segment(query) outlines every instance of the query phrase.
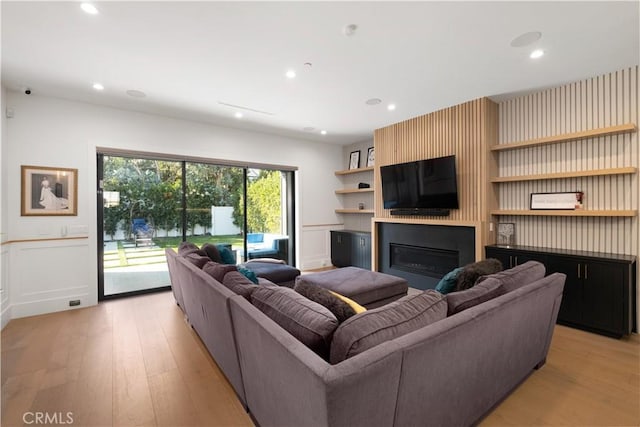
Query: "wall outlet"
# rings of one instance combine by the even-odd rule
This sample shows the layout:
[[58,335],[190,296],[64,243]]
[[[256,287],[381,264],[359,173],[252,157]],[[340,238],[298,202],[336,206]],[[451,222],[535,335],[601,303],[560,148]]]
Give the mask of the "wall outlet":
[[81,303],[81,301],[79,300],[70,300],[69,302],[69,306],[79,306]]

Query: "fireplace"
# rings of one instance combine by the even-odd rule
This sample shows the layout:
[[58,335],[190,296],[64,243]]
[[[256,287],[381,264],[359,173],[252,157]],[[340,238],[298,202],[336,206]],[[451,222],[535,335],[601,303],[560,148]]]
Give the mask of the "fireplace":
[[395,223],[380,222],[376,224],[377,230],[377,249],[378,271],[407,279],[410,286],[419,289],[433,289],[445,274],[457,267],[466,265],[475,261],[475,227]]
[[457,250],[438,249],[425,247],[421,247],[391,243],[390,248],[391,268],[399,269],[417,274],[425,275],[439,279],[458,266],[459,254]]

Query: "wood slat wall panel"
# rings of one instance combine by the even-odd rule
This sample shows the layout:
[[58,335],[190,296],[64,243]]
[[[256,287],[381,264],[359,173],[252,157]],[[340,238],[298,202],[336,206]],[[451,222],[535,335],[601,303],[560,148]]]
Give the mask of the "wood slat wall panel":
[[[495,204],[494,197],[487,198],[486,194],[488,179],[478,179],[481,175],[488,174],[486,168],[492,164],[488,156],[488,138],[494,138],[493,144],[497,141],[498,112],[497,105],[486,97],[398,123],[375,131],[374,140],[376,155],[375,186],[375,218],[391,218],[390,211],[383,208],[379,168],[382,166],[455,154],[457,162],[459,197],[460,209],[452,210],[450,216],[441,219],[445,221],[486,221],[489,204]],[[432,221],[433,217],[422,219]],[[415,220],[421,217],[411,217]]]
[[[505,101],[499,104],[499,143],[508,143],[604,127],[640,122],[638,107],[638,66]],[[499,152],[498,176],[524,175],[622,167],[639,167],[638,132],[634,132],[549,145]],[[520,217],[500,217],[501,222],[515,222],[518,244],[638,255],[639,230],[637,217],[632,218]],[[497,189],[500,209],[528,209],[530,192],[583,191],[585,209],[601,210],[622,209],[638,209],[639,190],[637,174],[501,183]]]

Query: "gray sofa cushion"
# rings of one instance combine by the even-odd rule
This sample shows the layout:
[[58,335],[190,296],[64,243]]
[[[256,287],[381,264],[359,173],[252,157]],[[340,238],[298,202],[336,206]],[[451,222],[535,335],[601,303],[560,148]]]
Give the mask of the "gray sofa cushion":
[[331,348],[330,363],[335,364],[384,342],[416,330],[446,317],[447,313],[447,304],[442,294],[434,290],[428,290],[419,294],[407,296],[384,306],[370,310],[352,317],[341,324],[335,332]]
[[447,315],[452,315],[489,300],[506,293],[506,292],[501,281],[495,278],[489,278],[477,284],[471,288],[461,291],[450,293],[446,295],[446,299],[448,307]]
[[303,282],[299,282],[295,285],[294,290],[309,299],[316,302],[325,307],[335,315],[339,323],[341,323],[347,319],[355,315],[356,313],[352,307],[334,295],[328,290],[324,288]]
[[179,255],[184,256],[199,251],[199,250],[198,246],[191,242],[184,241],[179,244],[178,251],[177,251]]
[[202,245],[201,250],[213,261],[217,263],[222,263],[222,260],[221,255],[218,249],[215,245],[208,243],[206,243]]
[[202,269],[204,265],[210,261],[209,257],[198,254],[199,251],[197,252],[187,254],[184,258],[199,268]]
[[255,290],[259,286],[252,282],[241,273],[236,270],[226,272],[221,282],[222,284],[233,292],[244,297],[250,301],[251,299],[251,295]]
[[202,268],[204,272],[210,275],[219,282],[222,282],[225,275],[229,272],[234,271],[238,271],[235,265],[220,264],[219,262],[210,261],[205,264]]
[[482,277],[479,279],[479,283],[489,278],[495,278],[501,281],[503,287],[506,292],[510,292],[522,286],[543,278],[546,272],[545,267],[542,263],[535,261],[529,261],[513,268],[497,273]]
[[270,287],[258,286],[251,296],[251,301],[254,305],[288,332],[320,356],[326,359],[328,358],[330,345],[333,334],[338,325],[338,320],[329,310],[321,305],[306,298],[290,288],[282,287]]

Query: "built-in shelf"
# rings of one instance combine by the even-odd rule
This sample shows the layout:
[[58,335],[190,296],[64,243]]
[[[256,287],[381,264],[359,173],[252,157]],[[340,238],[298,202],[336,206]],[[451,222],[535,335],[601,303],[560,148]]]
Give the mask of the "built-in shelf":
[[638,214],[636,210],[493,210],[490,215],[505,216],[564,216],[587,217],[634,217]]
[[373,214],[375,210],[369,209],[336,209],[335,211],[336,213],[349,214]]
[[374,191],[373,188],[364,188],[362,189],[349,189],[335,190],[336,195],[337,194],[344,194],[363,193],[370,193]]
[[621,125],[595,129],[584,131],[564,134],[518,142],[495,145],[490,150],[495,151],[510,150],[534,146],[539,146],[552,144],[597,137],[620,134],[629,133],[636,131],[636,125],[631,123]]
[[335,175],[346,175],[359,173],[364,172],[371,171],[375,170],[373,166],[369,167],[365,167],[356,169],[347,170],[335,171]]
[[503,177],[496,177],[491,179],[491,183],[496,183],[517,182],[535,180],[545,180],[596,176],[616,175],[627,174],[635,174],[638,170],[634,167],[625,167],[621,168],[617,168],[594,170],[585,171],[567,172],[553,173],[530,175],[513,176]]

